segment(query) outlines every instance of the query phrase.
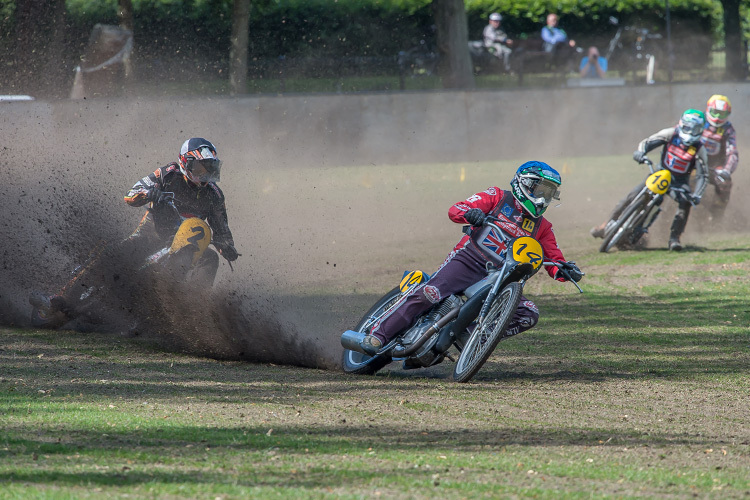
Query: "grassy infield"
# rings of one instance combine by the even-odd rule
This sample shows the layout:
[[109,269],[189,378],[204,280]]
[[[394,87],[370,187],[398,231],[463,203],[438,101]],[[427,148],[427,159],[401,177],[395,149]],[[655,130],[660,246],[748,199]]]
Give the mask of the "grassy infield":
[[331,371],[216,361],[164,352],[142,341],[92,334],[0,328],[0,498],[98,498],[104,496],[178,498],[319,497],[448,498],[511,497],[560,498],[610,497],[747,498],[750,494],[750,349],[748,293],[749,237],[714,237],[678,255],[659,250],[598,255],[593,244],[580,250],[577,260],[586,268],[585,295],[547,280],[535,280],[527,290],[545,312],[536,330],[503,343],[474,383],[460,386],[447,381],[447,368],[429,374],[393,371],[374,378],[349,377]]

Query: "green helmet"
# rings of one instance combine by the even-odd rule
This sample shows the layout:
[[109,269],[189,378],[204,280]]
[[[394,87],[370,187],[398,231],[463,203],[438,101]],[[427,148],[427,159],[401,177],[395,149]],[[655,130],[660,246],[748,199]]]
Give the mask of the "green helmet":
[[558,188],[561,184],[560,174],[546,163],[538,161],[529,161],[519,167],[510,184],[512,194],[516,199],[533,218],[541,217],[553,199],[559,199],[559,192]]
[[678,133],[681,140],[688,146],[696,144],[700,142],[705,124],[705,116],[703,112],[695,109],[688,109],[683,114],[678,124]]

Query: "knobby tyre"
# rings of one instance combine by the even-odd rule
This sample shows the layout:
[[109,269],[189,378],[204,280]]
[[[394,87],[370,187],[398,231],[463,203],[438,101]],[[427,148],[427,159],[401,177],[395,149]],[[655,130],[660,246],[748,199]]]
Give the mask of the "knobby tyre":
[[[346,373],[362,375],[372,375],[387,365],[391,362],[390,356],[376,356],[372,357],[366,354],[344,349],[342,357],[342,363],[343,369]],[[368,321],[372,317],[376,317],[381,315],[397,301],[401,295],[398,286],[384,295],[363,317],[353,329],[355,331],[364,331]]]
[[645,193],[641,192],[622,213],[616,222],[605,235],[599,250],[605,253],[615,246],[623,237],[635,228],[638,217],[633,217],[648,203],[648,199]]
[[521,299],[522,287],[520,283],[514,282],[504,287],[499,293],[490,308],[482,324],[478,325],[465,345],[456,363],[453,377],[456,382],[464,383],[470,381],[491,355],[498,343],[502,338],[516,310]]

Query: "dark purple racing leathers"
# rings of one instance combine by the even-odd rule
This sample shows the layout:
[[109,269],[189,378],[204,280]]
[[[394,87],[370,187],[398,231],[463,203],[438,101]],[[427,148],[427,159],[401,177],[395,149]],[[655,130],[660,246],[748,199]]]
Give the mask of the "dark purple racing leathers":
[[[461,292],[487,275],[486,259],[465,236],[448,256],[442,265],[430,278],[427,282],[416,287],[408,294],[401,298],[395,307],[377,323],[373,326],[371,333],[385,344],[412,324],[415,318],[446,297]],[[514,236],[527,235],[535,237],[542,245],[545,255],[556,260],[564,260],[552,232],[550,223],[542,217],[530,218],[509,192],[493,187],[452,206],[449,214],[452,220],[464,223],[463,214],[471,208],[478,208],[487,214],[491,214],[499,218],[504,229],[512,231]],[[506,331],[505,336],[515,335],[531,328],[537,323],[539,316],[538,307],[531,301],[523,297]],[[554,277],[554,271],[550,271],[550,275]]]

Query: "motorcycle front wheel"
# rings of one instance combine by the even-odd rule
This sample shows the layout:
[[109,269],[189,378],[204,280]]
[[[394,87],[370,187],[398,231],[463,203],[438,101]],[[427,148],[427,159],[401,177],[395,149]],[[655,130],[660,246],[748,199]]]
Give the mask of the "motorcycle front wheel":
[[626,208],[615,223],[608,229],[600,246],[600,252],[606,253],[620,242],[625,235],[631,233],[643,222],[643,218],[639,217],[640,212],[645,207],[648,202],[648,196],[642,191]]
[[[376,356],[372,357],[366,354],[355,351],[344,349],[342,357],[342,364],[344,372],[352,374],[365,375],[372,375],[387,365],[391,362],[390,356]],[[401,294],[398,286],[377,301],[352,330],[360,332],[366,327],[371,318],[380,316],[398,300]]]
[[470,381],[488,359],[503,336],[516,310],[521,299],[522,286],[516,282],[512,282],[504,287],[498,294],[481,324],[477,325],[470,337],[463,348],[455,366],[453,377],[456,382],[462,383]]

